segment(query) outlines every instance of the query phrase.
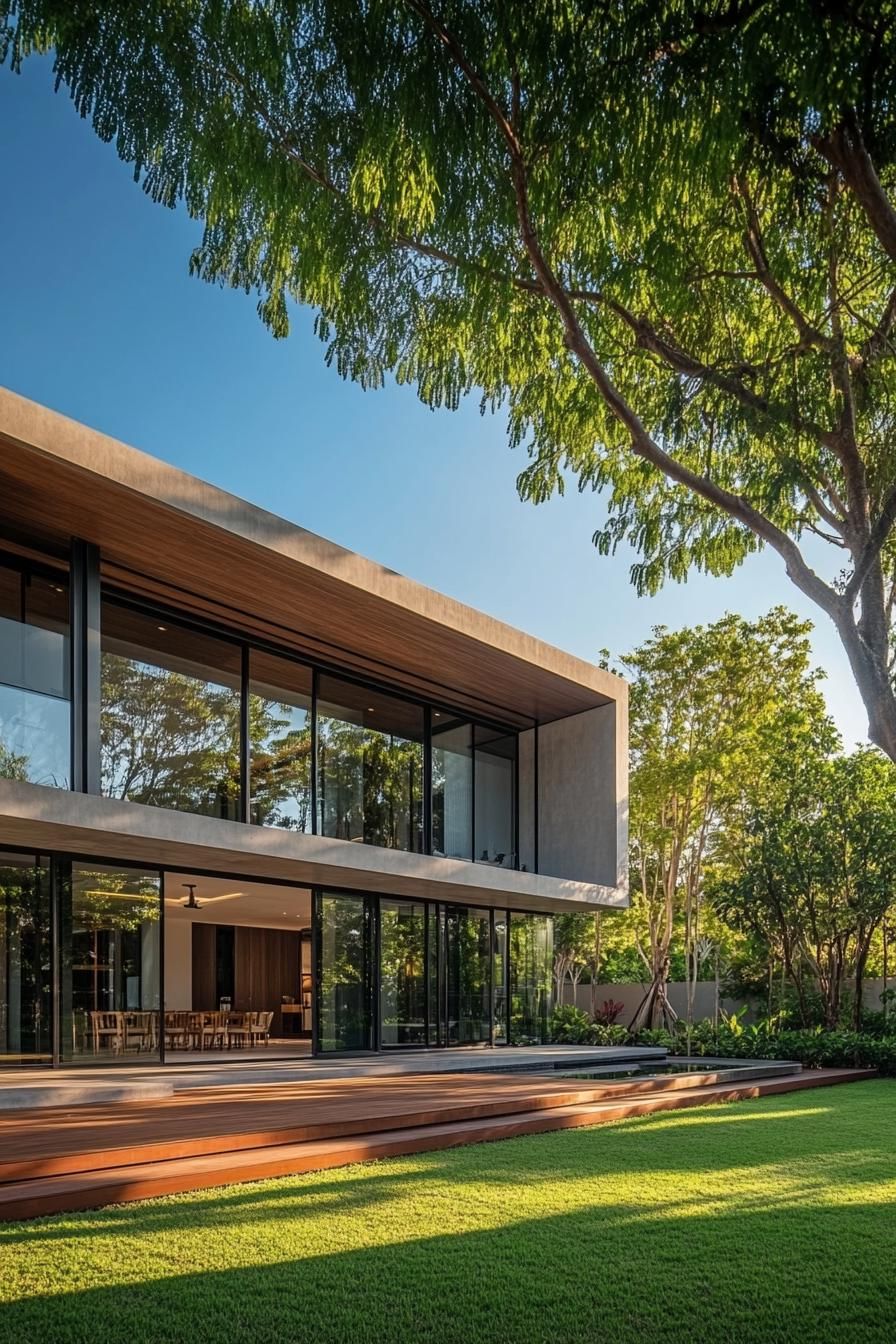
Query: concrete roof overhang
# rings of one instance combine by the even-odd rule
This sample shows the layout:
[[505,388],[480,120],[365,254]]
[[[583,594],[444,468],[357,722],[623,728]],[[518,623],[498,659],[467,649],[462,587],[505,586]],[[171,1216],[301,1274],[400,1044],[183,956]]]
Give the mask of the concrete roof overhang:
[[120,861],[190,871],[468,904],[563,913],[601,908],[626,908],[625,892],[602,886],[480,864],[378,848],[335,839],[260,827],[14,781],[0,780],[0,844],[29,852],[57,851],[103,862]]
[[0,526],[34,542],[61,543],[76,535],[101,547],[103,579],[146,597],[375,680],[391,682],[423,698],[519,727],[564,717],[627,696],[624,680],[559,650],[126,445],[0,388]]

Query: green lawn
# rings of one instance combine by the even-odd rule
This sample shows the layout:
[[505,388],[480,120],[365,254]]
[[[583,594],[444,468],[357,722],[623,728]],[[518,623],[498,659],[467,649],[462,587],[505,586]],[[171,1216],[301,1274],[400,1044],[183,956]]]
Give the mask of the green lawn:
[[896,1081],[875,1081],[527,1138],[0,1227],[0,1340],[7,1344],[152,1342],[296,1341],[302,1344],[424,1344],[529,1344],[534,1341],[691,1342],[894,1341],[896,1330]]

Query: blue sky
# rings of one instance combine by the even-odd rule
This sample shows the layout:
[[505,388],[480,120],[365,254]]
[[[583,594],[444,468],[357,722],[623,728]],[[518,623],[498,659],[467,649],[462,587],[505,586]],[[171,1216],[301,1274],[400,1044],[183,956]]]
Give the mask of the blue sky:
[[19,78],[0,68],[0,156],[4,178],[2,229],[5,262],[0,304],[0,383],[188,470],[399,571],[589,659],[605,646],[620,654],[643,640],[656,623],[676,627],[715,619],[730,609],[754,618],[780,601],[815,620],[816,661],[825,669],[827,702],[848,743],[865,738],[866,719],[834,631],[789,582],[774,554],[752,558],[729,580],[693,577],[651,599],[638,599],[628,581],[629,555],[600,558],[589,540],[603,512],[599,497],[572,492],[537,508],[519,501],[514,482],[526,459],[508,448],[501,418],[481,418],[474,401],[455,412],[430,412],[407,387],[365,393],[326,367],[309,310],[297,311],[290,339],[276,343],[257,318],[253,297],[209,286],[188,276],[188,259],[199,229],[182,211],[168,212],[145,198],[127,165],[78,118],[66,94],[54,95],[49,62],[32,60]]

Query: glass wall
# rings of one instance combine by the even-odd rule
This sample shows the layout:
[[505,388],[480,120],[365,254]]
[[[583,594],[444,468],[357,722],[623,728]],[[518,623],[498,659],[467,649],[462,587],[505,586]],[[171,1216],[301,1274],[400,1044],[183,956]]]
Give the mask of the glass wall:
[[426,1045],[427,985],[426,980],[426,908],[425,904],[383,899],[380,903],[380,1008],[381,1042],[382,1046]]
[[67,575],[40,571],[27,562],[0,562],[0,777],[64,788],[71,786],[71,722],[68,585]]
[[239,817],[240,785],[240,715],[241,655],[239,647],[106,600],[102,611],[101,768],[103,794],[135,802],[232,819]]
[[249,710],[250,756],[250,818],[253,823],[307,833],[312,831],[312,669],[283,658],[253,650],[250,655]]
[[507,982],[508,932],[508,917],[505,911],[495,911],[494,923],[493,991],[494,995],[494,1025],[493,1042],[498,1043],[506,1043],[508,1038],[508,986]]
[[318,946],[316,976],[318,1031],[318,1047],[321,1053],[371,1049],[373,1045],[371,1005],[372,970],[371,959],[372,933],[372,898],[323,892],[317,898]]
[[318,735],[318,829],[321,834],[345,840],[417,852],[423,851],[423,756],[424,718],[422,708],[389,695],[326,676],[320,678],[317,711]]
[[516,776],[517,736],[458,719],[445,712],[432,711],[432,853],[441,856],[468,859],[503,867],[517,868],[516,840]]
[[434,711],[432,717],[432,852],[436,855],[469,860],[473,857],[473,724],[455,719],[445,713]]
[[35,856],[0,853],[0,1064],[49,1063],[52,1056],[52,988],[50,922],[50,886],[48,865]]
[[477,861],[497,866],[515,868],[517,861],[515,850],[515,783],[517,740],[516,735],[505,735],[477,725],[475,732],[474,839]]
[[161,881],[158,871],[73,862],[61,921],[63,966],[62,975],[63,1055],[77,1062],[159,1054]]
[[510,975],[510,1043],[517,1045],[547,1043],[550,1039],[550,1024],[553,990],[553,918],[549,915],[513,913],[510,917],[509,971]]
[[492,959],[490,914],[488,910],[457,906],[445,908],[445,1043],[450,1046],[489,1042],[491,1030],[491,983]]

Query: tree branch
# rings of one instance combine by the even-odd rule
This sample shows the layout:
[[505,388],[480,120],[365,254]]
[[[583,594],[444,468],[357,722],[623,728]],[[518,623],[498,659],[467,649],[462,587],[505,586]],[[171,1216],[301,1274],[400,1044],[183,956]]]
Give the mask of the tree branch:
[[825,135],[812,137],[813,147],[837,169],[859,203],[871,228],[884,250],[892,260],[896,261],[896,211],[881,183],[865,145],[856,116],[851,111],[839,127]]
[[856,562],[854,572],[844,591],[844,597],[850,604],[854,603],[879,556],[896,522],[896,484],[893,484],[885,497],[879,514],[872,527],[867,541]]
[[423,0],[407,0],[411,8],[426,22],[495,123],[507,146],[521,234],[530,263],[544,293],[551,299],[563,322],[566,347],[576,356],[593,381],[610,412],[627,430],[634,453],[660,470],[666,477],[690,490],[745,526],[782,556],[790,579],[837,622],[843,620],[842,597],[811,569],[793,539],[742,496],[737,495],[684,465],[660,447],[610,378],[581,325],[572,300],[553,271],[541,247],[530,209],[527,172],[522,148],[502,109],[465,55],[455,35],[434,16]]
[[807,348],[813,346],[825,350],[830,348],[831,342],[806,316],[773,275],[767,257],[758,212],[745,177],[740,176],[735,179],[735,191],[743,200],[746,213],[745,247],[755,266],[757,274],[763,286],[779,308],[795,324],[802,347]]

